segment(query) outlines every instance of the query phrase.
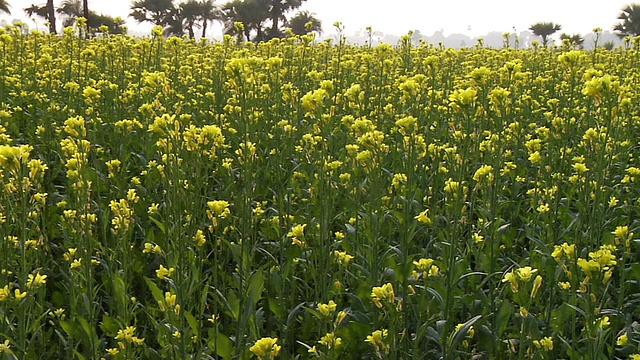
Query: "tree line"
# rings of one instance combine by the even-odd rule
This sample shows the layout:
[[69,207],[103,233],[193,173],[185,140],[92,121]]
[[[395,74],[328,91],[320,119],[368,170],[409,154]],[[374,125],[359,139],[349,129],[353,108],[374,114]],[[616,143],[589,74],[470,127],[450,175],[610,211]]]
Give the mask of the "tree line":
[[133,0],[130,16],[139,23],[150,23],[164,27],[166,35],[188,36],[195,37],[195,28],[201,29],[201,36],[205,38],[208,24],[215,21],[220,22],[223,26],[225,34],[244,37],[248,41],[263,41],[278,37],[284,37],[287,29],[297,35],[303,35],[313,31],[322,32],[322,22],[312,14],[306,11],[298,12],[295,16],[288,18],[287,15],[290,11],[298,9],[306,0],[231,0],[220,6],[215,5],[214,0],[187,0],[176,4],[171,0]]
[[[613,27],[613,31],[621,38],[640,36],[640,4],[631,4],[624,7],[618,16],[618,21]],[[562,29],[562,25],[551,22],[539,22],[531,25],[529,28],[534,34],[542,38],[542,46],[546,47],[549,42],[551,36]],[[569,43],[581,48],[585,38],[579,34],[573,34],[561,33],[560,40],[569,42]],[[594,31],[595,33],[603,30],[595,27]]]
[[[163,27],[166,36],[170,35],[196,37],[196,29],[201,30],[200,37],[206,37],[208,25],[214,22],[222,23],[224,33],[257,42],[284,36],[288,33],[302,35],[312,32],[322,33],[322,22],[308,11],[300,11],[292,17],[286,17],[290,12],[299,8],[306,0],[230,0],[221,5],[215,4],[214,0],[184,0],[176,4],[173,0],[132,0],[131,11],[129,15],[139,23],[150,23]],[[63,27],[72,26],[78,18],[84,17],[89,31],[94,32],[105,26],[108,32],[114,34],[124,33],[126,29],[124,19],[96,13],[90,9],[88,0],[65,0],[56,8],[52,0],[46,0],[44,4],[34,4],[23,9],[27,16],[43,18],[48,24],[50,33],[57,33],[56,16],[60,17]],[[613,29],[621,38],[640,36],[640,4],[629,4],[623,8]],[[529,29],[536,35],[542,37],[542,46],[547,46],[551,35],[562,29],[561,25],[550,22],[540,22],[531,25]],[[581,47],[585,39],[579,34],[564,34],[559,38]],[[11,13],[8,0],[0,0],[0,12]]]
[[[631,37],[640,35],[640,4],[631,4],[624,7],[618,16],[618,21],[613,27],[613,31],[621,38]],[[546,46],[549,42],[549,37],[562,29],[562,25],[551,22],[539,22],[532,25],[529,28],[534,34],[542,38],[542,46]],[[570,34],[564,33],[560,35],[560,40],[566,41],[581,48],[585,38],[578,34]],[[594,32],[603,30],[597,27]]]
[[[618,16],[618,21],[613,27],[614,32],[621,38],[640,36],[640,4],[631,4],[624,7]],[[562,29],[562,25],[551,22],[539,22],[531,25],[529,28],[534,34],[542,38],[542,44],[545,48],[549,41],[551,35]],[[568,42],[581,48],[585,39],[579,34],[570,34],[564,33],[560,35],[560,39]],[[599,28],[595,28],[594,33],[602,30]]]
[[[132,0],[129,16],[139,23],[149,23],[163,27],[166,36],[184,36],[195,37],[197,28],[201,37],[206,37],[209,24],[216,21],[223,25],[224,33],[244,38],[248,41],[260,42],[289,34],[302,35],[312,32],[322,33],[322,23],[315,15],[307,11],[299,11],[293,16],[287,16],[290,12],[299,8],[306,0],[232,0],[220,5],[211,0],[184,0],[177,3],[172,0]],[[88,30],[93,33],[100,31],[100,26],[106,26],[106,30],[112,34],[120,34],[126,32],[125,19],[97,13],[89,8],[89,0],[64,0],[56,7],[53,0],[46,0],[46,3],[34,4],[22,9],[29,18],[41,18],[47,22],[50,33],[57,33],[57,22],[62,21],[62,27],[73,26],[80,17],[85,18]],[[7,0],[0,0],[0,12],[11,13],[11,8]]]

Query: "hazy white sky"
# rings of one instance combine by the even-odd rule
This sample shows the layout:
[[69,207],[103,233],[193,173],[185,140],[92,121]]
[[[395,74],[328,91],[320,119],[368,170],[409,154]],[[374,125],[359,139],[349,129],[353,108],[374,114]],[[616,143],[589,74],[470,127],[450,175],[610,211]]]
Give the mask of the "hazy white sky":
[[[621,9],[633,0],[540,0],[530,1],[506,0],[318,0],[308,0],[301,9],[313,12],[322,20],[326,36],[334,33],[332,24],[336,21],[341,21],[344,25],[347,34],[362,30],[367,26],[372,26],[374,31],[380,31],[386,34],[402,35],[412,29],[419,30],[425,35],[432,35],[435,31],[444,30],[445,34],[460,33],[473,36],[483,35],[491,31],[512,32],[514,28],[519,32],[525,30],[533,23],[541,21],[551,21],[563,25],[562,32],[587,34],[596,26],[610,31]],[[140,26],[127,17],[132,0],[89,0],[90,7],[97,12],[126,18],[131,31],[148,31],[149,26]],[[45,0],[9,0],[14,14],[21,13],[21,9],[33,3],[37,4]],[[220,27],[215,27],[211,35],[220,36]],[[217,0],[216,3],[223,4],[227,0]],[[55,0],[57,5],[62,0]]]

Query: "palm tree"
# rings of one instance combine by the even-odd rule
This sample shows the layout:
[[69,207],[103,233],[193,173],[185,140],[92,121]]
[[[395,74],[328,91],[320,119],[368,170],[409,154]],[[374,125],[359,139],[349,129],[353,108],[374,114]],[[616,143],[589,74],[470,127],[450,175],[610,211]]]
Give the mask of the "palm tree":
[[222,18],[219,10],[214,3],[214,0],[203,0],[201,3],[201,9],[202,31],[202,38],[206,38],[206,32],[208,23],[217,20],[221,20]]
[[27,16],[27,17],[32,18],[36,16],[40,17],[46,21],[48,21],[48,17],[47,6],[45,5],[38,5],[32,4],[31,6],[23,9],[23,10]]
[[90,11],[90,17],[87,23],[90,28],[95,30],[102,26],[107,26],[109,34],[121,34],[125,33],[125,20],[120,17],[112,17],[107,15],[99,14],[99,15],[92,11]]
[[189,37],[193,38],[195,37],[194,28],[197,22],[202,18],[203,10],[202,4],[196,0],[188,0],[180,4],[179,4],[177,16],[180,23],[187,30]]
[[56,25],[55,10],[53,0],[47,0],[47,4],[46,5],[48,17],[47,19],[49,23],[49,32],[52,34],[57,34]]
[[322,22],[318,19],[313,14],[308,11],[300,11],[288,21],[288,28],[291,29],[292,33],[296,35],[304,35],[311,32],[316,32],[320,34],[322,33]]
[[28,17],[38,16],[42,18],[49,23],[49,32],[52,34],[57,34],[56,27],[55,9],[54,7],[53,0],[47,0],[47,3],[44,5],[37,5],[33,4],[29,7],[22,9]]
[[542,43],[545,48],[548,43],[548,37],[561,29],[561,25],[550,22],[540,22],[532,25],[529,29],[536,35],[542,37]]
[[164,35],[168,37],[171,36],[176,36],[180,37],[184,35],[183,19],[180,8],[176,8],[171,15],[167,18],[164,31]]
[[130,16],[135,19],[138,23],[149,22],[157,25],[166,26],[174,15],[176,11],[172,0],[134,0],[132,3]]
[[580,34],[575,34],[571,35],[564,33],[560,35],[560,39],[563,40],[567,40],[572,44],[578,47],[578,48],[582,48],[583,47],[584,39]]
[[[77,18],[83,16],[83,5],[81,0],[64,0],[60,5],[56,11],[59,14],[64,16],[63,27],[73,26]],[[89,21],[89,17],[86,17],[87,21]]]
[[[92,33],[96,32],[100,26],[104,25],[107,26],[110,34],[122,34],[124,31],[124,26],[125,22],[121,17],[114,18],[110,16],[96,13],[92,11],[88,11],[87,24],[88,30]],[[85,17],[85,9],[84,5],[85,0],[64,0],[60,5],[56,11],[59,15],[63,16],[63,27],[73,26],[79,17]]]
[[268,0],[269,10],[270,17],[272,24],[270,31],[270,37],[281,37],[282,35],[279,26],[279,21],[281,20],[286,21],[285,13],[288,11],[299,8],[305,0]]
[[626,36],[636,36],[640,35],[640,4],[630,4],[625,7],[619,15],[618,19],[622,21],[614,25],[614,31],[618,32],[618,36],[622,38]]
[[0,11],[6,13],[6,14],[10,14],[10,7],[6,0],[0,0]]
[[255,30],[256,34],[253,40],[260,41],[265,39],[264,32],[264,22],[269,18],[268,5],[265,0],[234,0],[225,4],[223,9],[224,19],[224,34],[236,35],[237,28],[235,25],[236,21],[242,23],[244,27],[243,34],[247,41],[251,41],[251,33]]
[[83,16],[88,20],[90,16],[90,13],[88,5],[88,0],[83,0]]

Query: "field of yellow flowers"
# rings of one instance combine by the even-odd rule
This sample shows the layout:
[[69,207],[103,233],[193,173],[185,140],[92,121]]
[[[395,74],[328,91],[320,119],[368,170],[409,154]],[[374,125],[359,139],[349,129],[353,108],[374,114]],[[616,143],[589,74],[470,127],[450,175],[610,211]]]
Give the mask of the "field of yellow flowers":
[[24,32],[16,26],[0,29],[0,359],[442,359],[640,359],[640,313],[640,191],[640,38],[624,49],[584,51],[565,46],[524,50],[475,48],[458,50],[412,45],[407,36],[396,46],[351,46],[343,40],[318,42],[309,36],[240,45],[231,36],[214,43],[163,37],[157,28],[149,38],[121,36],[87,38],[82,29],[67,28],[62,37]]

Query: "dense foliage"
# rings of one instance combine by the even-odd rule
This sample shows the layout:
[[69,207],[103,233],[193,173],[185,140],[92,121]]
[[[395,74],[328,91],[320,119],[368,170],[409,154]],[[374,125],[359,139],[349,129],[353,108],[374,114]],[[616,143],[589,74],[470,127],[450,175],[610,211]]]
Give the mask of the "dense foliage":
[[429,45],[413,47],[408,36],[397,46],[355,47],[341,41],[315,43],[312,36],[238,45],[234,37],[215,44],[163,37],[160,27],[148,39],[120,36],[85,38],[85,32],[67,28],[61,37],[10,29],[0,30],[0,268],[0,355],[10,359],[215,359],[282,358],[363,359],[456,358],[587,359],[640,357],[640,291],[639,220],[640,57],[637,41],[630,49],[586,51],[563,48],[442,50]]

